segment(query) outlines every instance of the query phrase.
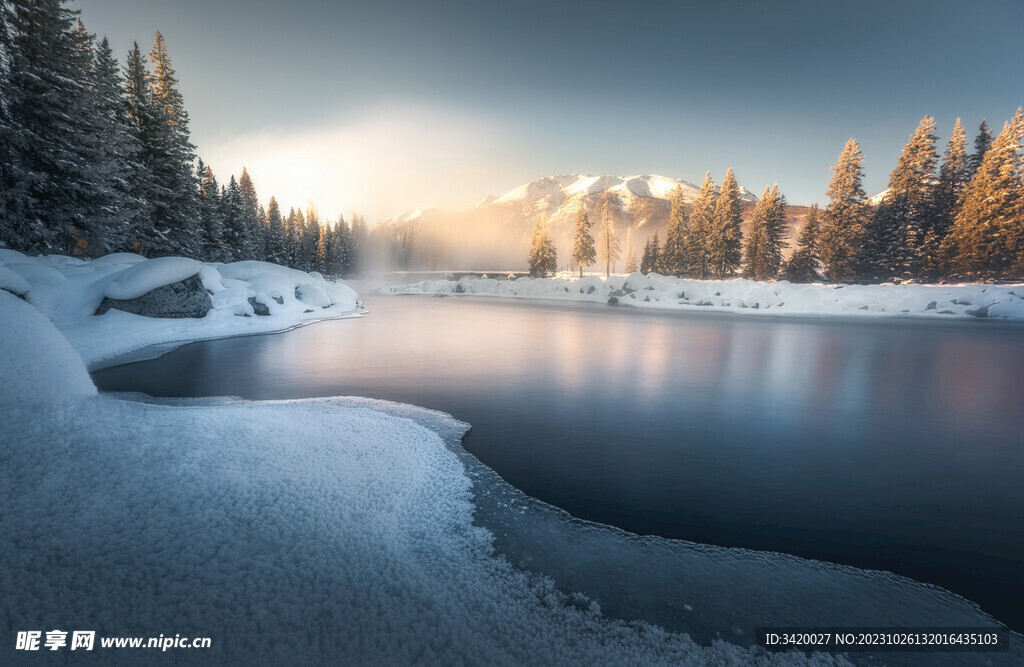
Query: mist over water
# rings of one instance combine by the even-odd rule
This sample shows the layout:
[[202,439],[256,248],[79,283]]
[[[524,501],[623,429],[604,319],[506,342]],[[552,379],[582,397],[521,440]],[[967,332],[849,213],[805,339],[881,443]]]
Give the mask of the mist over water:
[[160,396],[235,395],[253,399],[356,395],[405,402],[445,411],[473,425],[463,446],[515,487],[580,517],[632,531],[719,545],[776,551],[867,568],[885,569],[958,592],[1018,631],[1024,624],[1018,602],[1024,592],[1024,533],[1019,520],[1024,510],[1024,414],[1018,406],[1024,379],[1024,330],[1016,324],[782,319],[640,311],[589,304],[512,303],[479,299],[369,296],[369,316],[357,321],[326,322],[282,335],[207,342],[184,347],[157,360],[108,369],[94,375],[100,389],[141,391]]

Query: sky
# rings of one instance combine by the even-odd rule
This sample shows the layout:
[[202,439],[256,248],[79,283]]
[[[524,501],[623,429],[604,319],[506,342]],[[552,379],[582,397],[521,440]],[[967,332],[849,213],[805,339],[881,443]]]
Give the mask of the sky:
[[865,154],[865,188],[872,194],[884,189],[899,152],[923,115],[937,119],[941,150],[957,117],[963,118],[971,142],[982,119],[997,131],[1024,101],[1024,53],[1019,31],[1024,22],[1024,1],[856,1],[603,1],[378,0],[358,3],[323,0],[78,0],[72,3],[91,32],[107,36],[122,61],[134,40],[148,51],[156,29],[164,35],[190,115],[193,144],[221,181],[247,167],[264,202],[274,194],[286,209],[313,200],[327,218],[359,211],[371,222],[417,208],[465,209],[542,176],[571,173],[627,175],[653,173],[699,183],[708,169],[718,183],[730,166],[743,186],[756,193],[776,181],[792,204],[824,203],[831,168],[847,138],[857,138]]

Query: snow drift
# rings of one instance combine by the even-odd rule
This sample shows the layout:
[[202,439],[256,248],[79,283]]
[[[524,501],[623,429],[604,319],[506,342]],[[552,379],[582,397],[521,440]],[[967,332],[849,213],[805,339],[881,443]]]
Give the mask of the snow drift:
[[764,315],[808,316],[836,315],[849,316],[902,316],[906,317],[1024,319],[1024,285],[961,284],[957,285],[893,285],[794,284],[785,281],[765,282],[738,279],[728,280],[689,280],[650,274],[633,273],[627,276],[613,276],[607,279],[591,276],[580,279],[549,278],[535,279],[526,277],[511,281],[488,279],[433,280],[381,288],[381,292],[396,294],[471,294],[488,296],[590,301],[641,307],[687,310],[707,308],[737,313]]

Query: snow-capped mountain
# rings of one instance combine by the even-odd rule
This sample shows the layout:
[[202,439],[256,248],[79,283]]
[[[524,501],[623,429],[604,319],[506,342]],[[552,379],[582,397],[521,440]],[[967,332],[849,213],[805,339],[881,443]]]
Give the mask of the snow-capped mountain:
[[[657,233],[664,240],[673,194],[677,187],[681,189],[683,201],[689,206],[698,196],[699,186],[683,180],[662,176],[645,174],[631,176],[569,174],[543,177],[515,188],[500,196],[489,196],[474,208],[458,212],[416,209],[384,222],[392,225],[413,224],[417,226],[418,239],[435,241],[429,260],[440,268],[519,267],[525,263],[532,230],[538,219],[544,217],[559,253],[560,263],[567,263],[572,245],[574,223],[580,209],[585,207],[595,227],[600,224],[606,206],[610,203],[624,256],[630,243],[639,255],[647,241]],[[758,198],[741,186],[740,193],[745,219]]]

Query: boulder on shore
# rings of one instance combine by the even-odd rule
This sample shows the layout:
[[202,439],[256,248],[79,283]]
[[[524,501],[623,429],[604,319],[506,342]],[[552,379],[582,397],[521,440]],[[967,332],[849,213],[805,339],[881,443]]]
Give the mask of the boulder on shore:
[[96,311],[95,315],[101,315],[109,310],[113,309],[153,318],[202,318],[214,307],[209,294],[197,273],[185,279],[153,289],[136,298],[122,300],[105,297]]

